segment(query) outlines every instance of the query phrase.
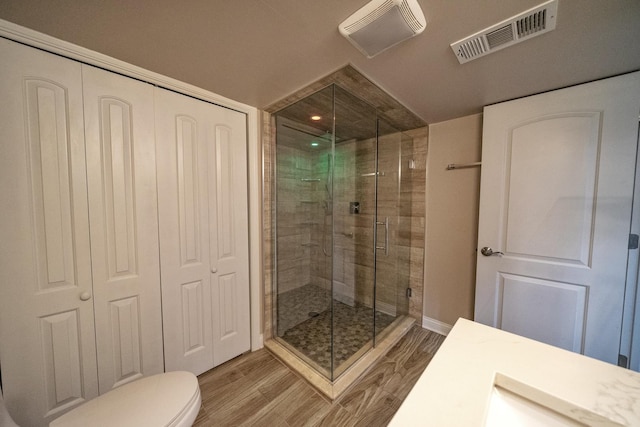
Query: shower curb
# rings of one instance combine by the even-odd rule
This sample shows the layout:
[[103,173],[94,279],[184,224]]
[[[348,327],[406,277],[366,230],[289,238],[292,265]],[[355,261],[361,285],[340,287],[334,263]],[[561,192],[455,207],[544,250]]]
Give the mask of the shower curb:
[[293,354],[284,346],[274,339],[267,340],[264,345],[275,357],[290,368],[325,396],[332,400],[336,399],[349,389],[360,378],[373,368],[377,362],[389,352],[393,347],[411,328],[417,322],[414,318],[406,317],[398,320],[389,333],[387,333],[378,345],[370,350],[334,381],[330,381],[301,359]]

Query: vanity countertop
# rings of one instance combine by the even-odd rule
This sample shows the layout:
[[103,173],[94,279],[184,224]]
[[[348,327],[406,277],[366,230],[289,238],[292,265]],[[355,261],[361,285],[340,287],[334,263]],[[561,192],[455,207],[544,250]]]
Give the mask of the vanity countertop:
[[491,425],[496,419],[507,425],[507,421],[519,416],[521,407],[522,413],[528,412],[533,419],[539,418],[540,425],[640,426],[640,373],[629,370],[464,319],[459,319],[434,357],[397,412],[389,425],[393,427],[421,425],[436,426],[462,426],[466,427]]

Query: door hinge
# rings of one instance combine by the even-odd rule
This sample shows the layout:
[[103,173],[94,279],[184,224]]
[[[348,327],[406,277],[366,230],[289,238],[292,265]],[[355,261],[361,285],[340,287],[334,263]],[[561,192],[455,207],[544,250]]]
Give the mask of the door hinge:
[[630,234],[629,237],[629,242],[628,249],[630,250],[639,248],[639,235],[637,234]]
[[628,368],[628,357],[624,355],[620,354],[618,356],[618,366],[625,368]]
[[406,289],[406,296],[407,298],[411,298],[412,294],[412,290],[410,287]]

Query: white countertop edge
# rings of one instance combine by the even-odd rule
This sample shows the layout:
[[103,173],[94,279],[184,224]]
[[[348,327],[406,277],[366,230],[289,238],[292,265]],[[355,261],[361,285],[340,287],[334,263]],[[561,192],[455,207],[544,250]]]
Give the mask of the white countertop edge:
[[[575,410],[595,413],[622,425],[640,426],[640,374],[632,371],[461,318],[456,323],[451,332],[430,363],[391,421],[390,426],[484,426],[495,377],[498,373],[542,392],[566,403]],[[601,424],[593,421],[592,425]]]

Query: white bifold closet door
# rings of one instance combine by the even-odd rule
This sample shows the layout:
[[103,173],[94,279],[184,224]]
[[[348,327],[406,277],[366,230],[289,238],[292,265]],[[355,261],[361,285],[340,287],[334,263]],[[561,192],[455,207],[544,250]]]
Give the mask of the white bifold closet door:
[[98,395],[98,387],[92,289],[83,116],[81,64],[0,39],[0,159],[0,305],[0,362],[4,399],[10,414],[20,426],[42,426],[72,407]]
[[118,386],[146,375],[163,372],[163,354],[156,179],[153,86],[90,66],[83,65],[83,80],[88,191],[97,355],[100,395]]
[[241,113],[160,89],[156,89],[156,123],[158,174],[158,185],[165,363],[166,370],[188,370],[196,374],[204,372],[250,349],[250,337],[246,139],[246,116]]
[[9,411],[20,426],[44,426],[68,410],[122,383],[163,370],[153,118],[153,87],[0,38],[0,176],[0,358],[4,399]]

